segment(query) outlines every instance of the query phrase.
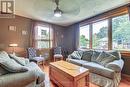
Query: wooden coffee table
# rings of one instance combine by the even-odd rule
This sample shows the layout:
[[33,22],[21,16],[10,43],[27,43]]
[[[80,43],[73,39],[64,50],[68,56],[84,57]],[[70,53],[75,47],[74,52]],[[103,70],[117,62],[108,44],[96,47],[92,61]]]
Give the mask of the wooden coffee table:
[[80,66],[75,65],[67,62],[65,61],[59,61],[51,63],[50,64],[49,69],[49,73],[51,81],[53,81],[57,86],[62,87],[89,87],[89,70]]

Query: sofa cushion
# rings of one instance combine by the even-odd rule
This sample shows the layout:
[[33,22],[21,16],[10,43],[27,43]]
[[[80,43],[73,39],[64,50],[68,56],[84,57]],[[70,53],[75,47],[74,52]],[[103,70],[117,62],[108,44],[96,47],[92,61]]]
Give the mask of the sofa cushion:
[[81,64],[88,63],[87,61],[83,60],[71,59],[67,59],[68,62],[81,66],[83,65]]
[[112,62],[108,63],[105,67],[113,70],[116,72],[120,73],[123,67],[124,63],[125,62],[121,59],[119,60],[115,60]]
[[90,70],[91,73],[93,73],[103,76],[113,79],[114,77],[114,70],[113,70],[106,68],[103,66],[93,62],[87,62],[89,63],[84,63],[83,66],[84,67]]
[[92,62],[96,62],[96,60],[100,54],[102,52],[94,51],[93,52],[91,59]]
[[24,66],[28,63],[29,63],[29,59],[27,63],[27,60],[24,60],[23,57],[17,57],[16,55],[10,54],[9,53],[9,57],[12,59],[13,59],[18,63]]
[[3,75],[8,74],[6,73],[10,73],[9,72],[0,66],[0,76]]
[[113,50],[108,51],[106,52],[109,53],[116,57],[116,59],[121,59],[121,55],[119,51]]
[[116,57],[111,54],[107,53],[103,51],[98,57],[96,60],[97,63],[104,66],[110,62],[114,61],[115,59],[116,61]]
[[72,58],[75,59],[81,59],[82,57],[83,51],[74,51],[71,55]]
[[7,59],[9,60],[1,58],[0,59],[0,65],[5,69],[10,72],[23,72],[28,71],[28,68],[19,64],[14,60],[12,59]]
[[82,60],[91,61],[91,56],[92,58],[93,51],[89,50],[90,51],[83,51]]

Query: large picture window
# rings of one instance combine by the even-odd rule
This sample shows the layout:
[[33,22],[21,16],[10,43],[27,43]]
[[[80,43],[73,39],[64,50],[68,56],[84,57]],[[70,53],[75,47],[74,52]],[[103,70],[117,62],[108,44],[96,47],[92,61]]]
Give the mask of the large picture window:
[[80,35],[79,39],[80,37],[79,43],[79,47],[82,48],[89,48],[89,42],[90,40],[89,35],[90,37],[89,32],[89,25],[85,25],[87,26],[81,26],[80,29]]
[[125,15],[119,16],[112,19],[112,43],[113,41],[112,45],[113,49],[121,50],[125,50],[128,49],[126,50],[130,49],[130,24],[129,15],[127,14]]
[[92,35],[92,48],[95,49],[104,49],[108,50],[108,20],[104,20],[104,21],[97,22],[93,24]]
[[[93,22],[88,25],[80,27],[80,38],[79,42],[80,44],[80,48],[89,48],[89,47],[93,49],[104,50],[112,49],[117,50],[121,50],[130,51],[130,22],[129,15],[127,14],[123,14],[125,15],[118,16],[108,19],[93,23]],[[89,27],[90,26],[92,27]]]
[[52,31],[49,26],[47,26],[41,25],[43,26],[39,25],[37,27],[36,25],[35,34],[35,47],[38,48],[48,48],[52,47]]

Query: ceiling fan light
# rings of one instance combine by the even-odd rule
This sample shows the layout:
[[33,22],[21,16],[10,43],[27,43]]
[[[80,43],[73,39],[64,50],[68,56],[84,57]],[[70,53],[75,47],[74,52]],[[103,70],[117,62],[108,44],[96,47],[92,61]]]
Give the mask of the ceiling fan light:
[[54,13],[54,16],[57,17],[61,17],[63,15],[60,13],[56,13],[58,12]]
[[61,17],[62,16],[62,12],[61,9],[60,11],[58,7],[54,12],[54,16],[57,17]]

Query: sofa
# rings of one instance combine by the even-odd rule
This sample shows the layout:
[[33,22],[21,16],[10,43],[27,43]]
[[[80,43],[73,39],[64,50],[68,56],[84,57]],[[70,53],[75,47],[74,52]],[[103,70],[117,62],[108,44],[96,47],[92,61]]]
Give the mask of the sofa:
[[37,64],[33,62],[29,62],[29,60],[24,58],[18,57],[14,55],[10,54],[10,55],[8,54],[4,51],[0,51],[0,87],[44,87],[45,73],[39,68]]
[[88,50],[77,50],[79,51],[75,51],[71,54],[70,54],[66,60],[67,61],[74,64],[85,67],[86,68],[90,70],[90,82],[91,82],[99,86],[104,87],[118,87],[121,79],[121,73],[124,63],[124,62],[121,58],[120,52],[116,51],[104,51]]

